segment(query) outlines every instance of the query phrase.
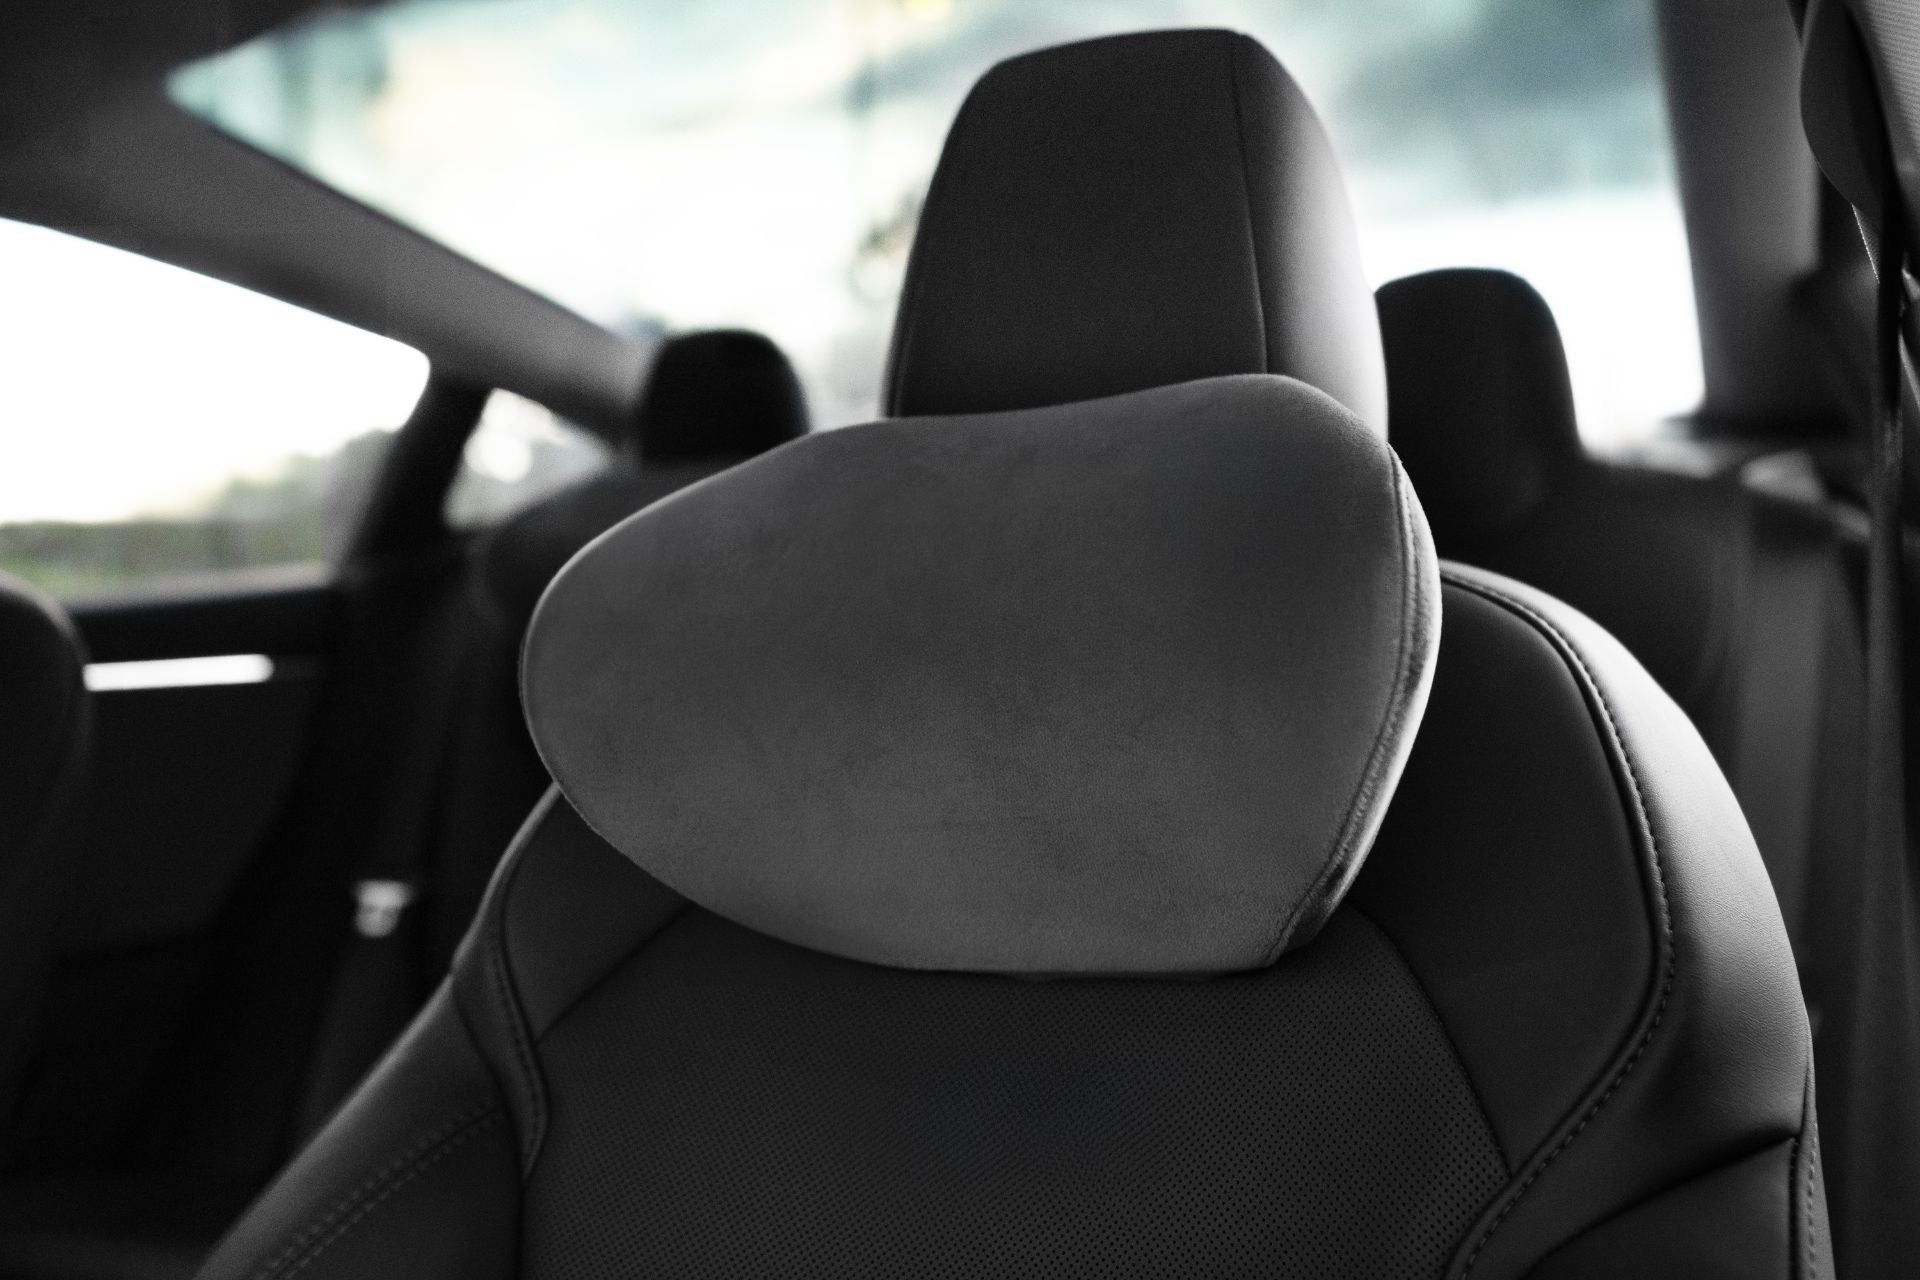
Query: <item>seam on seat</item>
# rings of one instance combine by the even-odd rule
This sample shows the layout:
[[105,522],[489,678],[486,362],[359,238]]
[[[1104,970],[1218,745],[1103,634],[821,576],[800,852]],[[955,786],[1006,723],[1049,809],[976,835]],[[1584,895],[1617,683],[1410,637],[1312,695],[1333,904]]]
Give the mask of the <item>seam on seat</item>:
[[[1799,1172],[1803,1134],[1797,1133],[1792,1141],[1788,1169],[1789,1192],[1788,1205],[1790,1254],[1794,1257],[1798,1268],[1802,1267],[1801,1273],[1811,1280],[1814,1270],[1808,1230],[1804,1227],[1801,1213],[1795,1211],[1792,1195],[1792,1184]],[[1804,1180],[1809,1186],[1804,1198],[1804,1208],[1809,1214],[1811,1209],[1810,1178]]]
[[1498,1156],[1504,1173],[1509,1179],[1512,1175],[1512,1161],[1493,1123],[1478,1086],[1460,1053],[1452,1033],[1426,985],[1390,930],[1359,905],[1347,900],[1340,909],[1363,920],[1378,933],[1399,962],[1408,978],[1428,1008],[1474,1102],[1477,1113]]
[[[1801,1273],[1808,1280],[1817,1280],[1818,1269],[1813,1227],[1815,1173],[1819,1166],[1818,1128],[1815,1121],[1813,1061],[1809,1044],[1807,1079],[1801,1125],[1793,1140],[1793,1149],[1789,1164],[1789,1225],[1796,1258],[1804,1263]],[[1802,1182],[1801,1213],[1792,1212],[1791,1182],[1796,1178]],[[1802,1147],[1806,1147],[1807,1165],[1803,1176],[1801,1163]]]
[[683,898],[655,929],[643,936],[586,986],[552,1017],[546,1026],[532,1042],[537,1049],[568,1017],[578,1007],[591,999],[597,992],[643,953],[653,946],[669,928],[687,913],[691,903]]
[[[904,417],[900,404],[916,332],[925,272],[924,255],[916,252],[928,224],[923,214],[930,209],[945,211],[936,199],[952,181],[942,182],[942,174],[953,139],[960,138],[978,97],[979,81],[975,82],[956,112],[921,204],[922,217],[910,248],[895,321],[895,337],[884,368],[881,407],[883,418]],[[988,70],[988,76],[1000,69],[1003,63]]]
[[1355,866],[1355,829],[1379,792],[1383,771],[1383,755],[1405,725],[1409,708],[1406,694],[1422,617],[1422,597],[1425,584],[1409,502],[1410,483],[1396,455],[1388,452],[1399,542],[1402,589],[1400,617],[1393,676],[1375,735],[1346,811],[1321,858],[1319,872],[1282,921],[1261,962],[1270,965],[1286,947],[1304,910],[1325,905],[1326,886]]
[[1230,35],[1227,40],[1228,86],[1234,124],[1239,176],[1242,192],[1250,257],[1253,263],[1255,306],[1260,328],[1260,358],[1262,372],[1272,372],[1271,346],[1267,328],[1265,281],[1259,238],[1255,227],[1240,85],[1240,58],[1242,37]]
[[1676,965],[1676,949],[1659,846],[1648,813],[1633,762],[1604,693],[1577,647],[1552,621],[1522,601],[1491,586],[1468,579],[1443,569],[1443,581],[1499,605],[1530,622],[1577,672],[1592,707],[1597,708],[1614,756],[1624,773],[1638,830],[1650,855],[1649,864],[1655,892],[1655,924],[1661,938],[1659,957],[1664,973],[1660,976],[1651,1012],[1630,1053],[1613,1071],[1598,1096],[1585,1106],[1578,1119],[1547,1150],[1535,1156],[1530,1169],[1471,1246],[1458,1273],[1463,1278],[1469,1275],[1487,1244],[1537,1180],[1589,1126],[1643,1058],[1662,1022],[1672,994]]
[[302,1269],[380,1203],[429,1167],[498,1121],[500,1104],[496,1102],[468,1111],[434,1128],[360,1183],[251,1274],[258,1280],[289,1276]]
[[530,1041],[526,1020],[512,977],[506,937],[512,893],[525,858],[524,852],[509,868],[499,894],[499,903],[487,950],[490,987],[506,1023],[513,1050],[512,1071],[525,1097],[526,1118],[520,1144],[522,1176],[529,1175],[544,1139],[546,1119],[544,1090]]
[[[1789,1160],[1799,1141],[1797,1137],[1762,1139],[1735,1148],[1733,1152],[1706,1166],[1676,1177],[1557,1242],[1540,1258],[1533,1262],[1527,1274],[1558,1257],[1571,1247],[1590,1238],[1596,1233],[1665,1198],[1771,1151],[1784,1143],[1789,1145]],[[1793,1198],[1790,1190],[1785,1202],[1788,1215],[1792,1218]]]

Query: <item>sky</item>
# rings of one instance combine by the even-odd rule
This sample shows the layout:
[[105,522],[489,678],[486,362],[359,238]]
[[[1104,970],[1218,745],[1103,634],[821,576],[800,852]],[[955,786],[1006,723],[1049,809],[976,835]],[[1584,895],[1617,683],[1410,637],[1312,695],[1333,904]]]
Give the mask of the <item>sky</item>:
[[194,273],[38,227],[0,219],[0,350],[7,353],[0,403],[7,439],[7,465],[0,469],[0,520],[102,520],[189,510],[235,475],[271,475],[290,453],[324,454],[368,428],[399,426],[425,382],[427,361],[403,345]]
[[[1210,21],[1249,29],[1278,51],[1328,117],[1353,186],[1364,260],[1375,283],[1430,266],[1499,265],[1528,277],[1555,306],[1568,342],[1584,434],[1602,448],[1639,438],[1698,401],[1701,375],[1686,250],[1658,101],[1648,0],[1094,0],[1046,7],[1007,0],[420,0],[272,36],[179,74],[175,97],[226,128],[605,324],[760,327],[793,353],[820,421],[831,426],[870,415],[915,200],[966,85],[997,57],[1059,39],[1146,26]],[[188,509],[232,473],[268,473],[288,452],[324,452],[370,427],[397,425],[424,377],[424,361],[398,345],[212,281],[37,229],[0,222],[0,338],[18,358],[0,394],[19,465],[0,475],[0,520],[58,516],[89,519]]]

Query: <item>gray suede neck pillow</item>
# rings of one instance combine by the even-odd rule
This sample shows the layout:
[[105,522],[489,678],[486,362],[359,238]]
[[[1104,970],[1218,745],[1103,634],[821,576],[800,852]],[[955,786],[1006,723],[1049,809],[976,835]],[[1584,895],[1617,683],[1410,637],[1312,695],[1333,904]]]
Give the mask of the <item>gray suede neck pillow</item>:
[[523,692],[533,738],[567,800],[614,847],[689,900],[740,924],[822,952],[901,968],[1057,975],[1207,974],[1255,968],[1311,938],[1352,880],[1381,821],[1425,704],[1437,643],[1437,565],[1419,508],[1390,450],[1331,397],[1286,377],[1244,374],[1036,410],[881,422],[807,437],[657,503],[607,532],[561,571],[540,603],[524,649]]

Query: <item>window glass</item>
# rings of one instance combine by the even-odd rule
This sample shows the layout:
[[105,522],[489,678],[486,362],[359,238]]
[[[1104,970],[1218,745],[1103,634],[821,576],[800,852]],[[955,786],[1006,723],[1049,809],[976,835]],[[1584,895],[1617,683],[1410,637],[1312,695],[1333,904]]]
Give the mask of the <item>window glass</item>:
[[1117,31],[1180,25],[1234,26],[1261,38],[1295,73],[1328,120],[1352,184],[1366,261],[1375,282],[1440,265],[1500,265],[1529,277],[1555,306],[1567,337],[1584,429],[1595,442],[1622,442],[1695,405],[1702,384],[1691,282],[1662,99],[1651,0],[1087,0],[1069,5],[1002,0],[403,0],[275,33],[175,74],[176,99],[232,132],[604,323],[687,327],[740,323],[765,330],[794,354],[819,419],[830,424],[873,414],[887,330],[916,213],[947,125],[970,83],[995,60],[1046,44]]
[[465,449],[462,466],[447,496],[447,517],[458,528],[496,522],[513,512],[605,468],[613,453],[603,440],[532,401],[507,391],[494,390]]
[[0,567],[67,597],[112,592],[132,585],[264,566],[321,562],[338,549],[359,510],[392,430],[403,422],[425,383],[426,359],[398,343],[193,273],[42,228],[0,219],[0,350],[7,352],[0,401],[4,406],[5,465],[0,465]]

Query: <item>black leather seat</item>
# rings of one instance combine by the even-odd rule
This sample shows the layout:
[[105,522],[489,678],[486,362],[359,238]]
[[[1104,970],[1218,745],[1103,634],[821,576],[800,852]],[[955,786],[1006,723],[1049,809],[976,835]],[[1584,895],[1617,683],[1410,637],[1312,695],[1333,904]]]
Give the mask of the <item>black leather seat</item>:
[[82,649],[70,621],[56,603],[27,583],[0,572],[0,1152],[4,1144],[40,1016],[49,959],[47,931],[64,879],[52,857],[60,821],[82,775],[89,720]]
[[1223,32],[1170,32],[1077,44],[1002,63],[975,88],[947,143],[914,248],[888,382],[894,420],[812,437],[630,518],[563,571],[535,616],[522,675],[531,729],[558,783],[516,840],[442,991],[357,1095],[223,1242],[207,1277],[750,1275],[1812,1275],[1825,1259],[1806,1025],[1777,908],[1730,793],[1686,718],[1610,637],[1550,597],[1480,571],[1441,566],[1384,432],[1379,339],[1330,149],[1298,90],[1257,44]]
[[[1883,1039],[1882,1010],[1860,994],[1862,965],[1882,965],[1856,938],[1863,810],[1859,764],[1866,725],[1862,551],[1859,536],[1822,507],[1757,491],[1735,475],[1700,478],[1596,460],[1579,445],[1563,350],[1550,311],[1532,287],[1504,272],[1458,268],[1392,282],[1378,292],[1393,409],[1390,437],[1420,492],[1441,553],[1520,578],[1574,604],[1619,636],[1695,721],[1736,790],[1779,895],[1817,1027],[1816,1054],[1826,1081],[1862,1074],[1859,1105],[1825,1136],[1831,1157],[1855,1159],[1855,1149],[1885,1130],[1884,1098],[1903,1087],[1898,1072],[1860,1062],[1854,1045]],[[1881,1231],[1887,1214],[1854,1207],[1857,1266],[1902,1269],[1895,1251],[1864,1233]]]

